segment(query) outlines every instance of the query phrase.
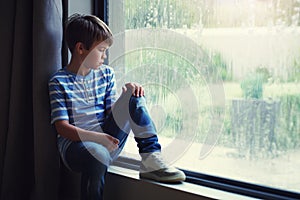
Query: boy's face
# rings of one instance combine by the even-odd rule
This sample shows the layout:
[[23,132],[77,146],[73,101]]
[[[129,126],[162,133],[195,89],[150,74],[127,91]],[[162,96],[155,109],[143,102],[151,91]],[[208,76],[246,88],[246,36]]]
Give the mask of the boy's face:
[[100,67],[104,62],[105,59],[107,58],[106,51],[109,47],[109,45],[105,42],[95,42],[89,50],[84,50],[85,58],[83,62],[83,66],[89,69],[96,69]]

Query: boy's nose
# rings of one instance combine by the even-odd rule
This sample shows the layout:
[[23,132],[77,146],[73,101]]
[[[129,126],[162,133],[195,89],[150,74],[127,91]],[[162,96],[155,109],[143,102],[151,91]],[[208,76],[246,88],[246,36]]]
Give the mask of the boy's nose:
[[104,52],[102,56],[105,60],[107,57],[106,52]]

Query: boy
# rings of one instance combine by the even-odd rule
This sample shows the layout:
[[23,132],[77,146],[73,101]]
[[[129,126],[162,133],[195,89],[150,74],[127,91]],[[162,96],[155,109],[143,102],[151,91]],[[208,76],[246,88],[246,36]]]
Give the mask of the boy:
[[162,160],[160,155],[161,147],[158,141],[154,125],[145,107],[144,91],[143,87],[135,83],[127,83],[122,88],[122,93],[118,100],[116,100],[116,84],[114,72],[112,68],[103,64],[106,57],[106,50],[113,44],[112,34],[107,25],[95,16],[74,14],[69,20],[65,33],[68,46],[72,54],[71,60],[67,66],[53,75],[49,82],[49,90],[51,109],[51,122],[55,127],[58,133],[58,147],[63,161],[67,167],[82,174],[81,183],[81,199],[102,199],[105,176],[107,168],[112,161],[117,158],[125,143],[130,130],[132,130],[139,149],[142,160],[140,168],[140,177],[163,182],[180,182],[185,180],[185,176],[183,172],[175,168],[168,167]]

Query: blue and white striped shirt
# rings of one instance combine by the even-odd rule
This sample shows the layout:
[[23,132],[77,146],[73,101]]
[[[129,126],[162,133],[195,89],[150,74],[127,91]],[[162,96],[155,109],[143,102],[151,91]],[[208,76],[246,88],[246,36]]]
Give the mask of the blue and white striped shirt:
[[[61,69],[52,76],[49,82],[49,92],[51,108],[51,122],[53,125],[56,121],[63,120],[68,120],[70,124],[72,124],[77,127],[87,130],[98,131],[102,132],[100,126],[105,118],[106,111],[110,109],[112,105],[116,100],[116,84],[114,72],[112,68],[103,64],[98,70],[91,70],[89,74],[85,76],[81,76],[70,72],[65,69]],[[59,138],[58,146],[62,154],[71,142],[64,138]]]

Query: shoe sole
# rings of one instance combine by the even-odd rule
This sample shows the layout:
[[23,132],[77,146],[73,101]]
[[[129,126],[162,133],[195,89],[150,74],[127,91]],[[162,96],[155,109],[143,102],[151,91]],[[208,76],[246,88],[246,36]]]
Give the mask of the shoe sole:
[[142,179],[146,179],[153,180],[158,182],[167,183],[177,183],[185,181],[185,177],[181,177],[183,176],[181,175],[169,177],[159,177],[153,174],[149,173],[140,173],[140,178]]

